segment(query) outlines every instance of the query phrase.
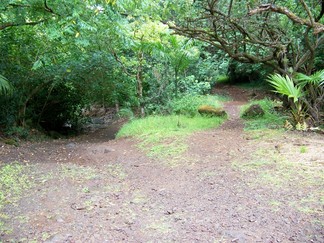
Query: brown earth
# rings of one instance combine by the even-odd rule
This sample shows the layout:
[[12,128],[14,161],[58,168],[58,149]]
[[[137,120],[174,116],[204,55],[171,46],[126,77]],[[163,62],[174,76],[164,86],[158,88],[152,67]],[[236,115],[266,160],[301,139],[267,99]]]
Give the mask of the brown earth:
[[[39,143],[26,143],[17,148],[1,144],[1,160],[3,164],[15,161],[29,166],[30,176],[37,183],[17,203],[6,207],[3,213],[10,216],[5,223],[11,230],[3,232],[0,236],[0,242],[212,242],[324,242],[323,229],[323,184],[324,142],[322,134],[268,131],[244,132],[244,123],[239,117],[239,106],[247,102],[253,91],[244,91],[235,87],[226,86],[218,88],[213,92],[228,93],[234,100],[224,104],[230,119],[219,128],[196,133],[186,139],[189,149],[178,159],[168,159],[150,158],[137,148],[135,140],[130,138],[112,140],[120,125],[117,123],[101,130],[71,139],[50,141]],[[308,148],[304,153],[301,148]]]

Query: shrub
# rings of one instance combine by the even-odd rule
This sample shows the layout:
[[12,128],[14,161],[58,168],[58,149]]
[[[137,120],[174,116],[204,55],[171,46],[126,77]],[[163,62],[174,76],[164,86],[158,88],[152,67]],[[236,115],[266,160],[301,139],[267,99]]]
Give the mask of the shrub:
[[23,139],[27,139],[29,135],[29,130],[23,127],[10,127],[6,132],[5,134],[10,137],[13,137]]
[[133,119],[134,118],[134,114],[132,110],[129,108],[121,108],[118,113],[118,116],[121,118]]
[[210,91],[211,87],[210,83],[208,82],[202,81],[198,81],[194,75],[190,75],[190,76],[183,78],[185,79],[180,80],[179,84],[180,92],[181,90],[184,94],[185,93],[200,95],[205,94]]

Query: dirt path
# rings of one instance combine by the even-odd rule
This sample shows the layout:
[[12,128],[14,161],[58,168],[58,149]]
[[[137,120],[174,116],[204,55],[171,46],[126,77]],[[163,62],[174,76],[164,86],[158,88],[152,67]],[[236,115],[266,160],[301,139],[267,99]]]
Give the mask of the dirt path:
[[[302,143],[307,145],[310,153],[304,154],[297,153],[300,159],[318,166],[322,166],[324,138],[317,135],[306,136],[297,134],[272,136],[268,134],[257,134],[262,139],[256,139],[253,134],[243,132],[243,123],[239,118],[238,107],[250,97],[239,89],[226,87],[226,91],[235,99],[225,104],[225,108],[231,118],[217,129],[197,133],[188,138],[189,149],[181,158],[174,161],[165,161],[149,158],[136,147],[132,139],[108,140],[118,128],[118,123],[110,130],[103,130],[75,139],[48,142],[40,144],[26,144],[16,149],[4,147],[1,155],[4,162],[16,160],[30,165],[31,174],[36,182],[34,187],[15,205],[8,206],[4,213],[11,216],[5,221],[11,230],[2,233],[0,242],[167,242],[323,242],[323,203],[318,200],[321,196],[315,193],[323,191],[323,177],[318,177],[315,184],[296,185],[295,177],[289,178],[288,183],[281,185],[278,181],[264,180],[260,176],[260,168],[254,165],[257,152],[262,151],[261,157],[270,157],[280,162],[278,155],[290,159],[297,155],[278,151],[278,144],[284,152],[286,147]],[[313,209],[307,212],[306,207]],[[250,167],[249,161],[253,162]]]

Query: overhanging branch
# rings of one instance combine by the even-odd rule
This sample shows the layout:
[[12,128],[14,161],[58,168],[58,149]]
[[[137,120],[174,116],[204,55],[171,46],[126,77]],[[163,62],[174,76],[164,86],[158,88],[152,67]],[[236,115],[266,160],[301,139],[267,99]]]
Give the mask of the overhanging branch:
[[41,23],[46,21],[44,18],[43,20],[32,22],[26,22],[18,23],[10,22],[4,23],[0,23],[0,31],[10,27],[24,26],[29,25],[33,26]]
[[302,18],[293,13],[287,8],[278,6],[271,4],[264,4],[254,9],[249,11],[248,15],[250,16],[264,12],[270,11],[285,15],[291,20],[296,23],[307,26],[313,28],[314,28],[314,34],[318,34],[322,32],[324,32],[324,25],[318,22],[314,22],[313,17],[311,20]]

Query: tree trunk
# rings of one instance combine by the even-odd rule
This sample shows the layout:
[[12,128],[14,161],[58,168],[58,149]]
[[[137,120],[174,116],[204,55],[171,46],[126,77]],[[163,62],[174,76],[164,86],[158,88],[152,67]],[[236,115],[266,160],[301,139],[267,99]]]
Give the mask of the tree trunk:
[[145,113],[143,101],[143,65],[144,55],[142,51],[141,50],[138,54],[138,60],[139,64],[138,64],[136,77],[137,83],[137,92],[139,103],[139,108],[141,116],[144,117],[145,115]]

